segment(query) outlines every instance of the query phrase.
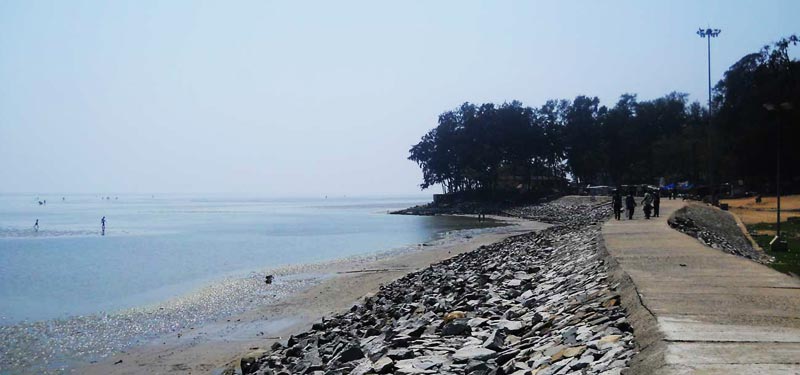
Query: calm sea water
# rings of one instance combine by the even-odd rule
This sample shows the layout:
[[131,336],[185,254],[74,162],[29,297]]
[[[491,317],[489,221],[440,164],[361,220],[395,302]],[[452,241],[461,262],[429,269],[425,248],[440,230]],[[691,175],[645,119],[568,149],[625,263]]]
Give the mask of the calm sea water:
[[[434,239],[451,230],[473,228],[481,225],[474,220],[461,218],[388,215],[387,211],[422,203],[424,198],[265,199],[229,196],[141,195],[110,196],[110,200],[94,195],[58,195],[0,195],[0,324],[57,318],[115,310],[155,303],[186,293],[219,279],[273,267],[321,261],[393,249]],[[104,215],[107,219],[106,235],[101,237],[100,220]],[[39,218],[39,231],[35,232],[32,225]],[[47,199],[46,205],[39,205],[36,199]]]

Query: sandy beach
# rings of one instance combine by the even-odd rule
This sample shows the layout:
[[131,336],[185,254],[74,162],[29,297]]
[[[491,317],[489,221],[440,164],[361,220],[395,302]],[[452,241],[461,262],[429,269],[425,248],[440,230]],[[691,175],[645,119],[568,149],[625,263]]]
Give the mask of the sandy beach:
[[222,373],[225,369],[237,366],[241,356],[251,350],[267,348],[274,342],[306,329],[314,322],[331,313],[346,310],[361,298],[374,292],[381,286],[406,274],[426,267],[431,264],[514,235],[547,228],[547,224],[505,217],[493,217],[511,225],[499,227],[485,233],[456,241],[443,241],[419,246],[418,250],[410,251],[370,261],[343,261],[309,266],[305,271],[314,281],[307,283],[308,287],[253,309],[220,321],[208,323],[182,330],[143,345],[136,346],[96,363],[74,369],[72,373],[91,374],[189,373]]

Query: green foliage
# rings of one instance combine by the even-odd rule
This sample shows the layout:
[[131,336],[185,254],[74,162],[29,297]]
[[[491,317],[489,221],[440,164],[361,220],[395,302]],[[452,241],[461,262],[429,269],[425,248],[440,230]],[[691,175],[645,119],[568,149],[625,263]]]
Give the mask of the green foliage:
[[545,113],[542,123],[536,110],[515,101],[497,106],[493,104],[484,104],[479,107],[467,102],[455,110],[446,112],[439,116],[439,125],[427,133],[420,142],[411,148],[409,159],[418,163],[423,172],[422,189],[441,183],[447,192],[494,188],[502,171],[516,175],[531,176],[534,171],[546,170],[551,172],[562,173],[555,164],[562,161],[554,138],[556,134],[552,124],[545,123],[551,113]]
[[[747,55],[731,66],[717,86],[714,104],[717,111],[713,124],[719,141],[715,143],[715,150],[719,157],[717,167],[724,178],[752,181],[759,188],[774,180],[777,138],[777,127],[781,125],[782,157],[782,175],[792,177],[800,177],[800,150],[795,143],[800,137],[800,61],[789,59],[788,48],[798,42],[797,36],[791,36],[776,43],[773,48],[766,46],[760,52]],[[776,111],[767,111],[764,106],[768,103],[774,105]],[[789,103],[794,109],[782,108],[781,103]],[[795,140],[794,145],[786,140]],[[794,181],[796,186],[800,181]]]
[[[798,37],[792,36],[756,53],[747,55],[729,69],[716,87],[714,116],[709,127],[709,112],[698,103],[688,103],[688,94],[672,93],[650,101],[638,101],[635,94],[624,94],[612,108],[603,107],[597,97],[578,96],[573,100],[552,100],[537,108],[526,107],[516,101],[498,106],[490,103],[477,106],[468,102],[439,116],[438,126],[426,134],[410,151],[409,159],[418,163],[423,172],[422,189],[441,183],[446,192],[493,190],[501,178],[511,176],[521,181],[530,181],[531,176],[565,177],[569,172],[575,181],[584,184],[622,184],[655,183],[662,176],[669,181],[689,180],[696,183],[710,180],[709,169],[722,181],[746,180],[756,186],[772,179],[774,163],[775,128],[779,122],[783,127],[783,141],[800,139],[800,62],[789,58],[788,48],[798,42]],[[788,147],[783,146],[787,176],[797,176],[796,186],[800,186],[800,147]],[[791,103],[794,109],[767,113],[764,103]]]

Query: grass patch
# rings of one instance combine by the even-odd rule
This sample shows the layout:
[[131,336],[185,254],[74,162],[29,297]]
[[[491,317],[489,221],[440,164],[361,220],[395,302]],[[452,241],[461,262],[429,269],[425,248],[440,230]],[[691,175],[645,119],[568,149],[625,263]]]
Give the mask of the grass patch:
[[800,275],[800,220],[792,220],[781,223],[782,236],[788,241],[789,252],[771,252],[769,249],[769,243],[772,239],[776,230],[776,223],[760,223],[747,225],[748,231],[755,234],[751,237],[765,250],[767,254],[774,257],[775,261],[770,265],[777,270],[786,273],[792,273],[796,275]]

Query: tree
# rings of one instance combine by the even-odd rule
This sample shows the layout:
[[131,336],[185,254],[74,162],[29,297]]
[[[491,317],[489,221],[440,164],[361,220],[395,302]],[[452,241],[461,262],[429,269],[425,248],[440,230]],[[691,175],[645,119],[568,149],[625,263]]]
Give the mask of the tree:
[[[564,177],[568,172],[580,184],[624,184],[655,183],[660,176],[672,181],[687,180],[695,181],[708,180],[707,167],[710,163],[728,181],[741,179],[762,185],[772,180],[775,154],[775,128],[781,123],[784,139],[800,140],[800,62],[789,57],[788,49],[800,41],[796,36],[791,36],[752,54],[746,55],[730,68],[715,88],[713,130],[708,127],[709,111],[696,102],[689,104],[688,94],[674,92],[653,100],[639,101],[635,94],[624,94],[611,109],[601,106],[598,98],[580,95],[573,100],[550,100],[536,110],[517,101],[498,105],[487,103],[478,106],[468,103],[440,115],[437,126],[426,134],[410,150],[409,159],[415,161],[423,170],[422,189],[441,183],[445,192],[478,191],[495,192],[501,180],[531,189],[532,176]],[[800,147],[783,147],[784,173],[794,179],[794,186],[800,186]],[[794,108],[771,113],[764,109],[765,102]],[[715,139],[713,151],[708,149],[709,138]]]
[[[797,44],[798,38],[794,35],[777,41],[773,47],[765,46],[759,52],[746,55],[726,71],[723,78],[715,87],[715,105],[718,109],[715,121],[722,145],[719,151],[719,164],[723,176],[729,179],[742,179],[750,181],[757,181],[758,188],[768,184],[773,180],[774,172],[776,139],[775,134],[777,125],[783,126],[782,139],[800,139],[800,107],[800,62],[789,57],[788,48]],[[786,167],[785,173],[797,183],[800,175],[800,149],[793,147],[783,147],[783,163]],[[778,106],[782,103],[790,103],[794,110],[780,110],[774,114],[769,112],[763,107],[767,102]]]

